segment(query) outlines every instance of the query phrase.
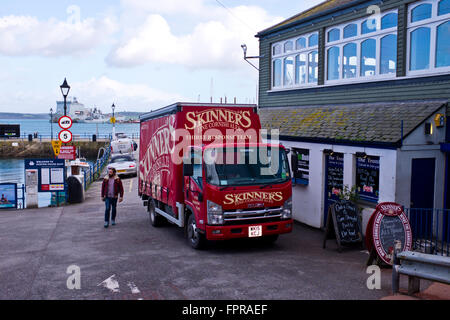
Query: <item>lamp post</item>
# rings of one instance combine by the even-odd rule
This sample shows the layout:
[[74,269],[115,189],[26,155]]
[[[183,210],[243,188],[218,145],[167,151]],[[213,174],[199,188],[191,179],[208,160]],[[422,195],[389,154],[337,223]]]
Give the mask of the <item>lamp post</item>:
[[60,87],[62,94],[64,98],[64,116],[66,116],[66,111],[67,107],[66,102],[67,97],[70,90],[70,87],[67,82],[65,77],[63,84]]
[[112,116],[113,126],[112,135],[113,135],[112,139],[114,140],[115,138],[115,112],[114,114],[115,108],[115,104],[113,103],[111,107],[112,109]]
[[246,44],[242,44],[241,47],[243,51],[244,55],[244,60],[248,63],[254,68],[259,71],[259,68],[257,67],[248,60],[249,59],[259,59],[263,57],[264,57],[264,55],[258,56],[247,56],[247,46]]
[[51,106],[50,110],[51,122],[51,142],[53,138],[53,110]]

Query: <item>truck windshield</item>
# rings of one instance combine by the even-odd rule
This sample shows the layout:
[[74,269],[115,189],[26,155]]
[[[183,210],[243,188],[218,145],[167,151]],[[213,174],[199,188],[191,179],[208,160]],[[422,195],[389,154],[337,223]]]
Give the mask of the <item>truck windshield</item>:
[[245,185],[284,183],[290,179],[289,172],[289,166],[285,150],[277,147],[263,147],[258,147],[211,148],[206,149],[204,155],[206,178],[206,182],[213,185],[222,186],[238,186]]

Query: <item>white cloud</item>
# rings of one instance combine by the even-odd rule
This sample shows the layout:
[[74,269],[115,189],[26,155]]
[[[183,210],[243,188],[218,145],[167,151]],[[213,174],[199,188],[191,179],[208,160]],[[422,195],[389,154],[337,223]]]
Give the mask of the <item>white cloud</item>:
[[[178,35],[173,32],[170,24],[164,16],[159,14],[149,14],[141,25],[131,32],[129,30],[116,47],[112,50],[107,58],[108,63],[115,66],[126,67],[141,65],[150,62],[165,63],[181,65],[192,68],[216,68],[221,69],[242,66],[242,58],[243,54],[240,45],[245,42],[249,49],[249,55],[258,53],[258,41],[254,36],[257,31],[279,22],[283,18],[270,16],[264,9],[256,6],[239,6],[227,10],[215,7],[211,11],[209,7],[204,6],[199,9],[195,9],[193,15],[204,15],[209,14],[210,19],[198,23],[186,34]],[[166,11],[179,12],[174,9],[180,0],[166,0]],[[123,0],[127,3],[131,2],[142,3],[136,0]],[[196,1],[200,5],[203,1]]]
[[109,106],[104,103],[115,103],[119,111],[148,111],[154,108],[158,108],[177,101],[185,100],[182,96],[150,87],[144,84],[133,83],[129,84],[118,81],[102,75],[100,78],[93,78],[87,81],[72,84],[74,89],[70,94],[80,98],[81,102],[90,107],[96,106],[108,113]]
[[9,15],[0,17],[0,54],[12,56],[23,56],[32,55],[49,56],[72,55],[83,53],[92,49],[101,43],[112,33],[116,30],[116,23],[110,18],[96,19],[90,18],[73,23],[52,19],[41,21],[34,17]]
[[121,0],[122,6],[129,10],[150,12],[153,13],[176,14],[176,13],[191,14],[196,14],[201,13],[204,6],[204,0],[167,0],[163,1],[133,0]]

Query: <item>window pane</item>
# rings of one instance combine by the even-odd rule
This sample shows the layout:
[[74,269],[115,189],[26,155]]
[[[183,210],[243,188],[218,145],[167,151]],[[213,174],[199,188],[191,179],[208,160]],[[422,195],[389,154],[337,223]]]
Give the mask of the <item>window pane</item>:
[[349,43],[343,47],[343,55],[344,59],[343,66],[344,67],[343,74],[343,78],[352,78],[356,77],[357,61],[357,47],[355,43]]
[[281,49],[281,45],[275,45],[273,48],[273,55],[277,55],[282,53]]
[[327,79],[330,80],[334,80],[339,79],[340,56],[340,52],[339,47],[333,47],[327,50]]
[[376,67],[376,40],[372,39],[368,39],[361,43],[361,68],[360,75],[364,77],[365,76],[371,76],[375,75]]
[[307,72],[306,67],[306,54],[301,54],[296,56],[296,70],[295,83],[298,84],[302,84],[306,83],[306,76]]
[[369,19],[362,22],[361,27],[361,34],[365,34],[373,32],[375,32],[377,28],[377,24],[376,19],[372,18],[374,19]]
[[294,71],[294,58],[292,57],[288,57],[284,59],[284,81],[283,85],[285,86],[289,86],[293,84],[294,78],[293,79]]
[[284,46],[284,50],[285,54],[287,52],[293,51],[293,42],[291,41],[287,41],[288,42],[285,42]]
[[344,28],[343,33],[343,37],[346,38],[352,37],[357,35],[357,25],[355,24],[350,24],[345,27]]
[[411,13],[411,22],[414,22],[426,19],[431,18],[432,12],[432,4],[423,4],[414,8]]
[[296,44],[296,50],[300,50],[301,49],[306,48],[306,39],[302,37],[302,38],[297,39]]
[[316,34],[314,34],[309,37],[309,47],[317,46],[318,44],[318,35]]
[[397,14],[395,13],[388,13],[390,14],[386,14],[381,20],[381,29],[386,29],[394,27],[398,26],[397,25]]
[[421,27],[411,32],[410,37],[410,70],[420,70],[429,68],[430,48],[430,28]]
[[439,2],[438,11],[438,15],[442,15],[450,13],[450,0],[443,0]]
[[340,30],[338,29],[333,29],[328,32],[328,39],[327,41],[329,42],[336,41],[340,39]]
[[437,27],[437,34],[436,55],[436,67],[450,66],[450,21],[446,21],[448,22],[444,23]]
[[309,70],[308,81],[309,83],[313,83],[317,82],[318,74],[318,55],[317,51],[312,51],[314,52],[309,53],[308,57],[309,61]]
[[383,74],[396,73],[397,45],[397,36],[392,34],[386,36],[381,39],[381,48],[380,69],[380,73]]
[[273,61],[273,86],[276,87],[277,87],[281,85],[281,60],[279,59],[277,59]]

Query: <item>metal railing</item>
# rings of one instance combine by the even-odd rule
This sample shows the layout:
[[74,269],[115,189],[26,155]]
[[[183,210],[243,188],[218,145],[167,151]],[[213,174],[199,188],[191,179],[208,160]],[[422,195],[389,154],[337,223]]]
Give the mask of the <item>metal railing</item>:
[[413,241],[413,250],[425,253],[446,256],[450,256],[450,209],[418,208],[405,208],[405,212],[409,219],[412,231]]
[[105,146],[103,155],[99,158],[92,164],[90,166],[88,170],[84,170],[84,189],[87,190],[88,186],[94,181],[98,179],[104,168],[107,164],[108,163],[111,152],[111,150],[110,143]]

